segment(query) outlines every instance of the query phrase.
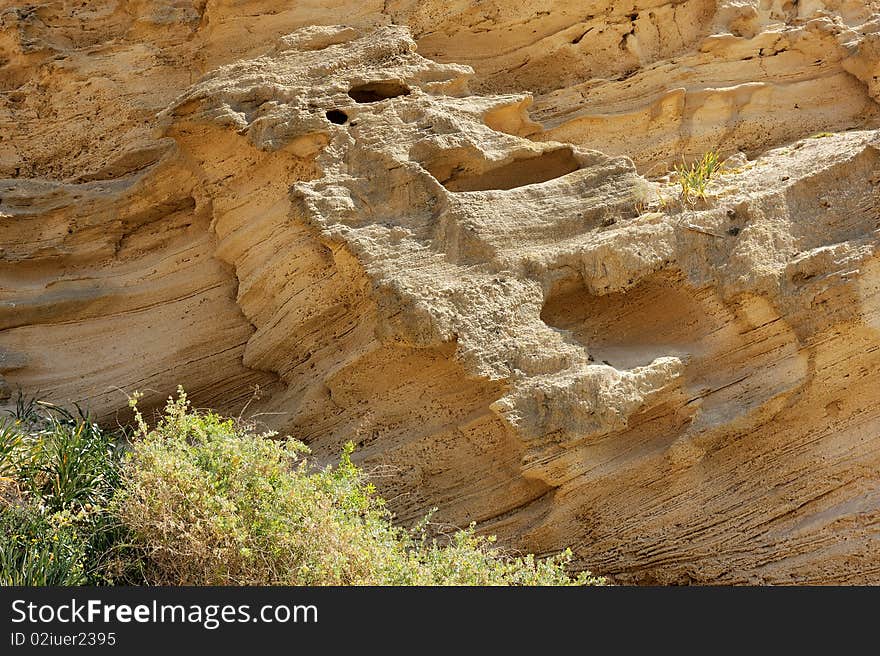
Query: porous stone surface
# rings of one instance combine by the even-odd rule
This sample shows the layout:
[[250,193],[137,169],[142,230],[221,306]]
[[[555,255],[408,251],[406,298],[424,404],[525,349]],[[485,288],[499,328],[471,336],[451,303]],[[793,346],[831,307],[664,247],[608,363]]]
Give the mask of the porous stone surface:
[[[32,5],[0,1],[0,396],[12,406],[17,388],[53,401],[86,403],[106,422],[125,419],[126,394],[139,389],[154,406],[182,383],[197,404],[248,415],[309,443],[320,461],[333,459],[348,439],[403,522],[436,505],[443,520],[496,533],[508,544],[541,554],[572,546],[579,566],[632,583],[879,583],[880,469],[880,5],[856,0],[731,0],[544,2],[233,2],[226,0],[75,3],[58,0]],[[705,199],[681,200],[668,167],[714,147],[728,160]]]

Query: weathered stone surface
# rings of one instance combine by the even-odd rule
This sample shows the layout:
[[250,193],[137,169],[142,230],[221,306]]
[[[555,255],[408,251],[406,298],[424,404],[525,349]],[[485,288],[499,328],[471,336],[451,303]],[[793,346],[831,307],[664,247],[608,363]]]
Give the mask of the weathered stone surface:
[[[141,389],[157,404],[180,382],[197,402],[237,414],[259,386],[247,412],[310,443],[320,458],[332,458],[349,438],[403,520],[436,505],[447,522],[471,522],[539,554],[572,545],[582,566],[632,582],[876,582],[880,419],[880,156],[878,92],[880,13],[877,3],[732,1],[546,3],[326,2],[187,3],[156,0],[138,3],[0,5],[0,130],[0,398],[18,387],[58,401],[86,401],[107,421],[126,406],[125,392]],[[712,147],[733,155],[705,201],[683,203],[664,172],[669,163]]]

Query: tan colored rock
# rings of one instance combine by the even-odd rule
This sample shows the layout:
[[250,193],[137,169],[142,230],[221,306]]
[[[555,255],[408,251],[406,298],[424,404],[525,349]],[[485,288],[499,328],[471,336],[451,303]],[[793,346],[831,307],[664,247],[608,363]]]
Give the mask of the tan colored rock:
[[[148,2],[73,8],[62,2],[2,9],[0,204],[0,397],[19,386],[57,401],[86,401],[107,421],[126,406],[125,392],[143,389],[156,404],[180,382],[197,402],[237,414],[258,386],[262,393],[247,407],[270,425],[307,440],[320,458],[332,459],[349,438],[404,521],[436,505],[447,522],[472,522],[538,554],[574,546],[581,566],[631,582],[876,582],[877,467],[880,462],[880,164],[876,78],[880,8],[864,2],[636,2],[548,3],[546,8],[518,3],[279,3],[267,0],[242,11],[235,3]],[[734,155],[704,201],[682,203],[670,179],[640,176],[712,147]]]

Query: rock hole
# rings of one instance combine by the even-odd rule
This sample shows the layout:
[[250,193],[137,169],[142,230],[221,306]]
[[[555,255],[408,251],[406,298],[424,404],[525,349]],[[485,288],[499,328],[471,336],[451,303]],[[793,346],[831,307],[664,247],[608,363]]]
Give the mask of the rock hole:
[[[464,160],[456,150],[442,152],[423,165],[447,189],[454,192],[497,190],[507,190],[532,184],[542,183],[568,174],[582,168],[570,147],[564,147],[527,157],[521,158],[490,168],[492,163],[483,160],[476,162]],[[479,171],[480,165],[487,166]]]
[[331,123],[339,125],[345,124],[348,120],[348,115],[344,112],[334,109],[326,112],[326,117]]
[[615,367],[628,369],[649,364],[657,357],[695,355],[706,349],[723,326],[726,312],[710,291],[693,289],[679,273],[661,272],[650,276],[629,290],[605,295],[596,295],[587,290],[580,281],[569,281],[560,285],[548,298],[541,313],[542,320],[550,326],[567,330],[576,341],[584,345],[597,362],[613,362]]
[[354,86],[349,90],[348,95],[358,103],[369,103],[378,102],[387,99],[409,95],[411,91],[407,86],[399,82],[393,81],[374,81],[363,84]]

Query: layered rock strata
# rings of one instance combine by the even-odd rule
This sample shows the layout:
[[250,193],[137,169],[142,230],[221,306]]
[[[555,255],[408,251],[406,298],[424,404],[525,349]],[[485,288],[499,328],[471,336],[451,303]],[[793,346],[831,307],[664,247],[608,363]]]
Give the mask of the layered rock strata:
[[[525,10],[515,3],[410,3],[249,3],[248,13],[228,2],[64,3],[2,8],[0,88],[0,394],[12,405],[17,388],[58,402],[86,402],[105,421],[123,420],[127,393],[139,388],[154,405],[182,383],[198,404],[249,415],[310,443],[319,459],[332,459],[348,439],[404,522],[438,505],[442,519],[497,533],[510,544],[545,554],[572,545],[582,566],[630,582],[876,582],[880,413],[880,179],[877,96],[879,12],[873,3],[728,1],[550,4]],[[733,155],[703,201],[682,202],[667,169],[711,148]]]

